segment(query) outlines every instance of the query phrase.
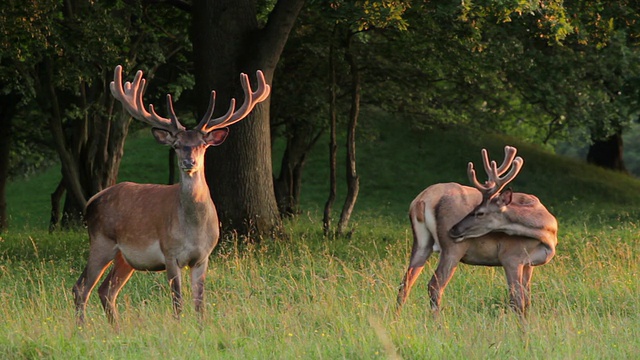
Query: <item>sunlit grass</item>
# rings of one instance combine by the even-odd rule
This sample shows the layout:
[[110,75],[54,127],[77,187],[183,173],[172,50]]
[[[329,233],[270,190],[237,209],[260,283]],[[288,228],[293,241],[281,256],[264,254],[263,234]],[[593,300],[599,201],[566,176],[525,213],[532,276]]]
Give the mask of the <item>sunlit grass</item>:
[[[40,250],[3,247],[0,280],[1,315],[6,321],[0,332],[0,350],[17,358],[68,358],[103,357],[125,359],[145,357],[194,358],[341,358],[358,359],[387,358],[394,354],[407,358],[632,358],[639,350],[640,287],[637,278],[640,268],[640,246],[635,238],[636,224],[630,223],[611,229],[601,223],[589,232],[579,228],[566,229],[566,242],[555,259],[534,272],[532,312],[524,324],[509,308],[502,268],[460,266],[443,297],[443,312],[436,318],[429,309],[426,285],[437,259],[432,258],[398,318],[394,316],[397,287],[405,269],[411,240],[398,224],[377,219],[374,224],[360,218],[368,230],[349,239],[327,240],[310,227],[306,219],[289,223],[290,239],[246,245],[227,240],[213,255],[207,281],[205,319],[199,323],[193,311],[188,287],[184,298],[188,303],[180,320],[173,320],[168,287],[163,273],[136,273],[119,298],[121,329],[118,333],[108,324],[95,293],[90,300],[87,323],[80,329],[75,323],[71,287],[82,269],[85,255],[74,242],[83,241],[84,234],[71,232],[64,236],[36,232],[29,235],[43,249],[47,242],[60,244],[52,250]],[[22,234],[8,234],[2,242],[29,245]],[[391,343],[391,354],[385,340]]]

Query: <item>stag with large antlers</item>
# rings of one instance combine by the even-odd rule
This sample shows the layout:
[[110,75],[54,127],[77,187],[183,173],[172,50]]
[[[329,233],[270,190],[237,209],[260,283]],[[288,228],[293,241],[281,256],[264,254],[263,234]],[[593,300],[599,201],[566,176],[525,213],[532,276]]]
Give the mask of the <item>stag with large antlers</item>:
[[122,66],[117,66],[110,86],[112,94],[132,117],[151,125],[153,135],[160,144],[172,146],[177,156],[180,169],[180,183],[172,185],[140,184],[127,182],[119,183],[100,192],[91,198],[86,207],[85,214],[90,240],[89,260],[86,267],[73,288],[77,315],[80,323],[84,322],[86,303],[91,292],[108,266],[114,265],[98,289],[99,296],[108,318],[112,323],[117,320],[116,297],[135,270],[150,271],[167,271],[176,317],[182,309],[181,270],[186,267],[190,269],[192,290],[196,311],[201,315],[203,307],[204,282],[209,256],[218,242],[219,228],[217,213],[204,176],[204,162],[205,150],[210,146],[220,145],[227,137],[230,125],[243,119],[251,112],[255,105],[268,97],[270,90],[261,71],[257,71],[258,85],[256,91],[252,91],[247,74],[241,74],[240,78],[245,97],[243,105],[236,110],[233,98],[226,114],[217,118],[212,118],[215,104],[215,90],[211,94],[211,98],[207,112],[195,128],[188,130],[179,122],[173,108],[171,95],[167,94],[167,107],[169,118],[159,117],[152,104],[146,111],[143,100],[146,82],[141,71],[137,72],[133,81],[122,84]]
[[398,312],[404,303],[430,255],[434,252],[440,252],[439,262],[428,286],[432,308],[438,312],[444,290],[460,262],[471,265],[502,266],[506,273],[511,305],[518,313],[524,315],[530,303],[530,284],[534,266],[546,264],[554,257],[557,240],[557,220],[540,202],[538,198],[532,195],[503,190],[507,184],[513,180],[522,168],[523,159],[515,156],[517,151],[514,147],[506,146],[504,162],[498,167],[495,161],[490,161],[486,150],[482,150],[484,167],[489,179],[482,185],[477,179],[472,162],[468,166],[468,176],[474,188],[454,183],[441,183],[430,186],[417,196],[411,204],[409,214],[414,237],[409,266],[399,291],[397,300]]

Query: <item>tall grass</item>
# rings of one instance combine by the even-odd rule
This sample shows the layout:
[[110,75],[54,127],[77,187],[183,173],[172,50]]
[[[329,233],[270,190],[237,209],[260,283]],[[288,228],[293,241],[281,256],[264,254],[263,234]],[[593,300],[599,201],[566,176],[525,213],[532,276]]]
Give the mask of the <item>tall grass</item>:
[[[457,359],[516,358],[573,359],[598,358],[635,358],[640,351],[640,280],[640,252],[637,205],[640,199],[640,184],[636,180],[592,168],[498,136],[468,137],[463,132],[441,131],[431,133],[385,128],[361,141],[359,171],[362,178],[361,195],[353,221],[354,231],[350,238],[328,239],[322,236],[319,210],[324,200],[326,172],[322,150],[311,155],[303,183],[303,214],[285,222],[287,237],[250,244],[226,237],[212,255],[206,285],[206,316],[199,322],[189,302],[180,320],[173,320],[168,286],[164,273],[136,273],[120,294],[118,303],[122,320],[119,333],[108,324],[95,293],[90,299],[85,326],[75,325],[73,300],[70,290],[85,265],[88,241],[83,230],[46,233],[47,208],[31,213],[23,210],[34,197],[49,197],[26,189],[44,186],[42,180],[51,174],[12,186],[10,204],[17,214],[29,214],[28,221],[16,216],[9,231],[0,236],[0,315],[5,321],[0,330],[0,354],[7,359],[145,358],[194,359],[317,359],[436,358]],[[513,185],[517,191],[536,193],[559,218],[561,231],[557,257],[534,272],[531,316],[523,323],[509,308],[503,269],[460,265],[443,297],[443,312],[436,318],[429,309],[427,282],[438,260],[432,257],[398,318],[394,314],[397,289],[407,265],[412,240],[406,219],[407,205],[418,192],[434,181],[465,181],[466,161],[479,159],[479,149],[486,146],[497,157],[506,142],[518,146],[526,161],[523,172]],[[138,181],[136,173],[147,160],[149,182],[164,182],[164,154],[152,160],[146,151],[163,151],[144,135],[133,138],[127,150],[121,176]],[[187,285],[185,301],[192,300]]]

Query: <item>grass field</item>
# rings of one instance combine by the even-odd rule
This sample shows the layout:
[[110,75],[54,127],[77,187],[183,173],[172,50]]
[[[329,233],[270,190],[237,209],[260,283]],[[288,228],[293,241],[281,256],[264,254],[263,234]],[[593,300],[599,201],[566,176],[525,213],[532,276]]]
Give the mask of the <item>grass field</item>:
[[[361,192],[353,219],[354,235],[345,239],[325,239],[321,231],[321,207],[327,195],[325,147],[321,143],[309,160],[303,184],[302,215],[285,223],[289,237],[248,244],[227,237],[213,253],[206,285],[206,317],[198,323],[189,301],[180,322],[172,319],[169,290],[164,273],[136,273],[118,297],[122,328],[117,333],[107,322],[96,294],[91,295],[87,323],[81,329],[75,323],[71,288],[85,265],[88,240],[83,230],[49,234],[46,230],[49,209],[48,198],[57,183],[57,169],[10,185],[11,226],[0,238],[0,314],[5,324],[0,329],[0,358],[14,359],[73,359],[96,358],[121,359],[159,358],[178,359],[374,359],[379,358],[438,359],[631,359],[640,355],[640,256],[639,227],[640,181],[622,175],[606,172],[504,137],[470,135],[458,130],[419,131],[391,127],[373,132],[365,122],[358,151]],[[428,307],[427,282],[438,260],[433,256],[399,317],[394,316],[396,291],[406,268],[412,240],[406,215],[409,202],[430,183],[449,181],[466,182],[466,161],[480,162],[479,150],[485,146],[498,158],[505,144],[516,145],[526,161],[522,172],[512,185],[516,191],[535,193],[558,218],[560,225],[558,252],[552,262],[534,271],[531,314],[525,323],[509,310],[503,269],[461,265],[443,296],[443,312],[435,318]],[[166,152],[144,132],[129,139],[120,179],[164,183]],[[187,286],[185,300],[191,301]]]

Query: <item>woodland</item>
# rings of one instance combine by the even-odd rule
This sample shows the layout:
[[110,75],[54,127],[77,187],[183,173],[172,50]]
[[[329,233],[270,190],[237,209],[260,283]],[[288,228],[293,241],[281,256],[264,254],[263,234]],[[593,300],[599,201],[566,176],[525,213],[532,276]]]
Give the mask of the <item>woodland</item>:
[[[210,91],[215,88],[220,105],[242,96],[237,75],[262,70],[273,90],[270,98],[257,106],[247,120],[234,125],[233,134],[222,146],[209,150],[205,169],[224,229],[241,234],[268,235],[278,231],[284,217],[298,215],[302,176],[310,149],[326,145],[330,180],[323,220],[324,233],[345,233],[358,195],[360,178],[356,166],[356,138],[363,130],[361,109],[372,108],[394,115],[397,127],[421,129],[464,128],[472,132],[505,134],[554,151],[575,152],[591,164],[628,173],[623,154],[623,135],[632,132],[640,110],[640,11],[633,1],[438,1],[168,0],[112,0],[108,1],[8,0],[0,3],[0,120],[0,229],[7,228],[6,186],[9,181],[19,181],[54,165],[61,169],[58,187],[52,188],[50,229],[75,227],[82,223],[82,209],[91,196],[117,182],[126,135],[145,126],[132,120],[107,91],[115,65],[122,64],[128,80],[140,68],[150,80],[145,97],[148,104],[161,104],[166,93],[172,94],[181,121],[192,124],[205,112]],[[336,203],[338,148],[345,148],[347,195],[343,205]],[[172,156],[167,149],[168,183],[176,181]],[[272,157],[272,145],[279,142],[286,144],[280,157]],[[333,208],[343,208],[336,222],[330,215]]]

